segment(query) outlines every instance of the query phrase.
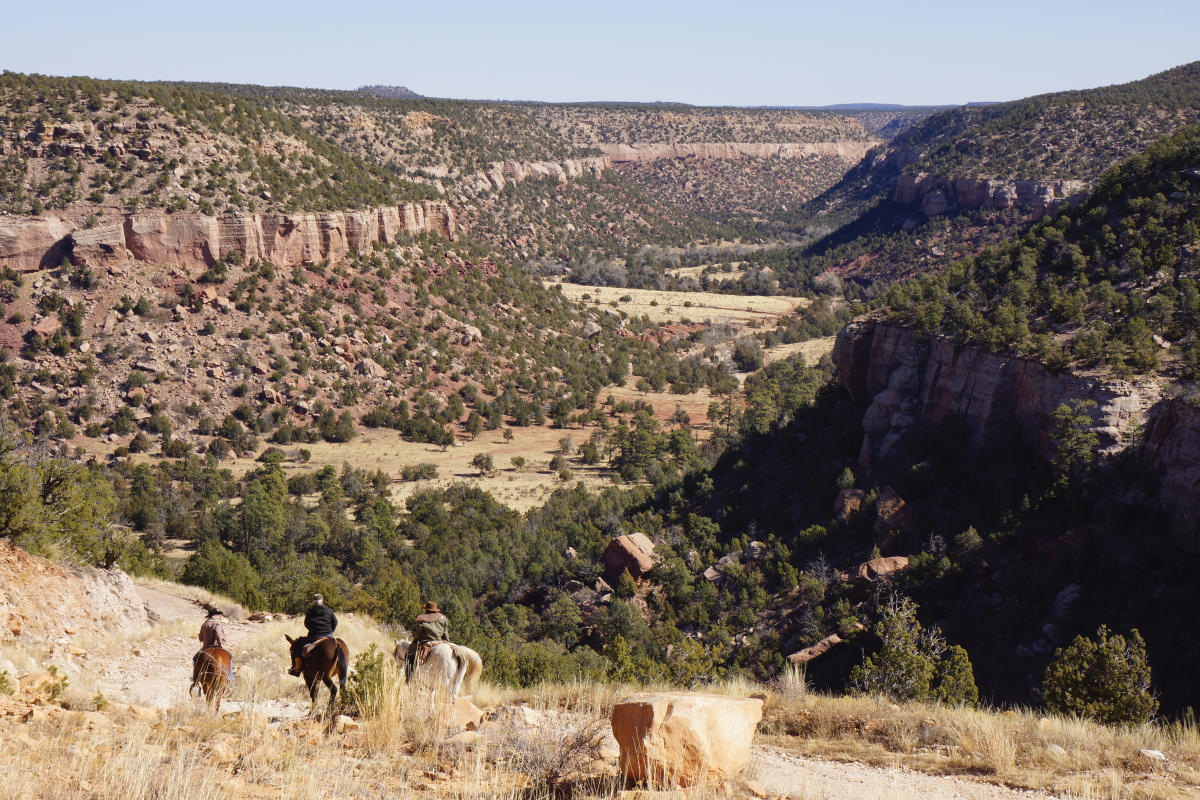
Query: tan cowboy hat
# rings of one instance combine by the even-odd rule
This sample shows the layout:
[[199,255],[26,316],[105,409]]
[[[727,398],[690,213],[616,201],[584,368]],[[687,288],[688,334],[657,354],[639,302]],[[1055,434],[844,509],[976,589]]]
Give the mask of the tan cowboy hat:
[[424,605],[424,611],[428,613],[438,613],[439,611],[437,604],[433,601],[427,601]]

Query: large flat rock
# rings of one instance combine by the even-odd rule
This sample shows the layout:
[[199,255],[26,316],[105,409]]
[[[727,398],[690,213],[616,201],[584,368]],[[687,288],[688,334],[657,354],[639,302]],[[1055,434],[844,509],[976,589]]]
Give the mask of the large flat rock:
[[666,692],[634,695],[616,704],[612,716],[612,729],[620,749],[619,764],[622,773],[629,779],[659,786],[692,786],[729,780],[743,771],[749,759],[751,742],[762,713],[762,700],[687,692]]

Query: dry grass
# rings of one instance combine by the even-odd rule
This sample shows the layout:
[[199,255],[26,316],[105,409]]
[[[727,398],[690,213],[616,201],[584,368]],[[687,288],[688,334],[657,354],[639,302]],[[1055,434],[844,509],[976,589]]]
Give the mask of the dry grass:
[[[681,292],[582,285],[567,283],[548,283],[547,285],[560,286],[565,297],[591,306],[614,308],[633,317],[647,316],[651,321],[660,323],[703,322],[726,322],[744,325],[772,324],[779,318],[790,314],[809,302],[799,297],[734,295],[703,292]],[[585,293],[590,299],[584,300]]]
[[[899,706],[875,697],[830,697],[803,692],[788,694],[775,690],[769,696],[760,732],[763,740],[821,758],[883,766],[906,766],[926,773],[969,775],[1007,786],[1064,793],[1074,797],[1117,798],[1182,798],[1200,796],[1200,737],[1194,724],[1149,725],[1126,730],[1107,727],[1083,720],[1047,716],[1028,710],[995,711],[911,703]],[[1143,750],[1159,750],[1167,756],[1166,763],[1141,754]]]
[[676,277],[689,277],[699,280],[705,275],[705,271],[708,270],[707,275],[713,282],[732,281],[739,281],[746,271],[741,262],[729,262],[730,270],[724,271],[724,264],[706,264],[688,267],[680,267],[664,270],[665,274]]
[[[259,798],[388,797],[416,791],[442,798],[535,798],[566,791],[573,797],[621,797],[614,767],[615,750],[606,723],[616,702],[634,692],[674,688],[569,683],[510,689],[480,684],[473,702],[498,714],[474,742],[446,738],[452,731],[445,704],[405,685],[390,658],[384,660],[382,680],[356,706],[339,709],[357,717],[358,727],[341,732],[328,717],[310,718],[307,695],[300,681],[285,675],[287,652],[283,634],[296,631],[295,620],[257,624],[240,645],[236,680],[222,715],[209,714],[199,702],[184,703],[151,720],[113,704],[104,714],[87,713],[87,697],[66,698],[73,709],[18,722],[22,715],[3,712],[20,698],[0,698],[0,797],[26,800],[172,797],[188,800]],[[1082,800],[1172,800],[1200,796],[1200,730],[1193,721],[1118,730],[1081,720],[1044,716],[1028,710],[996,711],[917,704],[897,705],[876,697],[831,697],[810,692],[799,672],[765,686],[739,679],[702,687],[707,692],[767,698],[758,742],[792,753],[831,761],[949,776]],[[346,613],[338,629],[356,656],[375,646],[390,654],[391,635],[369,618]],[[522,705],[532,710],[539,723],[530,725],[504,708]],[[3,652],[27,664],[34,656],[10,646]],[[872,797],[919,797],[902,788]],[[826,790],[816,788],[793,795],[818,800]],[[703,791],[686,794],[698,800],[723,794]],[[1165,762],[1142,754],[1153,749],[1165,753]],[[168,624],[146,638],[172,635]]]
[[802,354],[807,366],[815,366],[823,356],[831,354],[837,336],[829,336],[793,343],[778,345],[764,350],[765,363],[769,364],[777,361],[784,360],[796,354]]

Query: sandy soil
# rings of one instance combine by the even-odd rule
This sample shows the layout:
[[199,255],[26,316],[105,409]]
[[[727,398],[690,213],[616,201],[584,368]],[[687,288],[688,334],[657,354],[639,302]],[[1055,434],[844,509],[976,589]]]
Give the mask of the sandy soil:
[[802,756],[777,747],[755,746],[746,775],[759,781],[769,794],[804,800],[935,800],[1053,800],[1053,796],[1038,792],[1022,791],[954,776],[934,776],[903,768],[878,768],[856,763],[840,763]]

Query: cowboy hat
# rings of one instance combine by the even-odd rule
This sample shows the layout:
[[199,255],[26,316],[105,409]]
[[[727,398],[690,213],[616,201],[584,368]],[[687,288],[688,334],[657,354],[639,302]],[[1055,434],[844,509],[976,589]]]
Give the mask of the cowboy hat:
[[424,605],[424,611],[428,613],[438,613],[439,611],[437,604],[433,601],[427,601]]

